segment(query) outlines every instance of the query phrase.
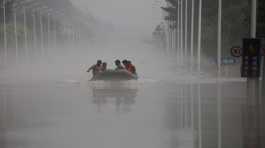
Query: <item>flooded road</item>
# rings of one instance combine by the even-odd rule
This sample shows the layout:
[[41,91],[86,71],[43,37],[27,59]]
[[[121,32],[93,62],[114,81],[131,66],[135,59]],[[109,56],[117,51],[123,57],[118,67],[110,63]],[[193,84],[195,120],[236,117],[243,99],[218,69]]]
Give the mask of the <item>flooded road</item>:
[[[250,8],[250,1],[219,1],[218,12],[216,1],[172,0],[106,0],[0,0],[0,148],[265,148],[265,91],[258,88],[255,84],[258,80],[247,81],[240,78],[242,70],[246,74],[255,75],[259,73],[260,60],[259,49],[262,45],[256,40],[245,40],[242,47],[242,38],[254,38],[255,34],[263,36],[259,27],[265,24],[260,17],[255,15],[265,16],[254,11],[255,7],[259,9],[265,6],[257,6],[256,0],[252,0],[253,4]],[[139,80],[135,81],[106,82],[102,81],[91,82],[91,73],[87,73],[88,69],[99,60],[105,63],[104,69],[99,63],[96,71],[112,70],[121,67],[113,61],[129,60],[133,65],[123,64],[135,73],[139,74]],[[239,56],[244,56],[242,65]],[[256,17],[258,21],[256,30],[255,24]],[[224,76],[216,79],[216,75]]]
[[259,102],[256,106],[249,106],[246,94],[246,83],[242,80],[234,80],[218,81],[214,78],[203,78],[199,80],[191,79],[186,79],[172,82],[168,81],[149,81],[143,80],[127,82],[118,82],[112,83],[108,82],[70,81],[41,81],[5,83],[0,84],[1,106],[1,148],[71,148],[75,147],[79,148],[83,147],[106,148],[133,148],[137,147],[154,148],[211,148],[257,146],[264,147],[264,142],[260,139],[264,138],[264,109],[264,100]]

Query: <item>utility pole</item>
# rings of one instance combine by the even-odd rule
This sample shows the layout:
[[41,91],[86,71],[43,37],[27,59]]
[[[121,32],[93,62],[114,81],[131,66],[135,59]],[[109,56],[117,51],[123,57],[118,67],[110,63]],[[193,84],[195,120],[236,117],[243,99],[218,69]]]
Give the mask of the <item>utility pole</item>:
[[7,32],[6,17],[6,0],[3,0],[3,19],[4,25],[3,23],[4,31],[4,64],[6,64],[8,51],[7,50]]
[[183,63],[183,35],[182,37],[183,33],[183,27],[182,29],[183,25],[183,11],[182,0],[178,0],[178,6],[179,22],[179,36],[178,34],[179,38],[179,44],[178,42],[179,46],[179,53],[180,65],[184,64]]
[[58,48],[57,47],[57,40],[58,42],[57,37],[57,23],[55,18],[53,18],[53,35],[54,45],[54,49]]
[[[261,99],[260,92],[259,77],[259,73],[257,78],[256,74],[255,77],[248,77],[247,82],[247,98],[246,102],[247,108],[249,111],[246,115],[246,119],[248,119],[252,118],[253,120],[245,125],[248,129],[247,131],[249,136],[245,137],[244,141],[251,141],[251,144],[256,144],[251,146],[257,147],[261,146],[262,147],[260,142],[263,140],[261,135],[260,128],[262,124],[263,121],[264,120],[258,117],[262,114],[259,114],[263,111],[260,109],[262,101]],[[256,40],[256,36],[257,30],[256,32],[257,24],[257,0],[251,0],[251,39]],[[254,47],[257,49],[254,49],[260,51],[259,47]],[[254,67],[259,69],[260,67],[258,63],[258,67]],[[250,59],[253,60],[255,63],[255,59]],[[257,42],[261,42],[258,39]],[[251,65],[250,68],[254,68]],[[257,44],[261,44],[259,43],[254,43]],[[252,62],[251,60],[249,63]]]
[[188,0],[185,0],[185,45],[184,49],[185,47],[184,51],[185,50],[184,54],[185,58],[188,56]]
[[[222,0],[218,0],[218,24],[217,47],[217,53],[218,71],[218,77],[221,76],[221,66],[222,48]],[[218,148],[222,148],[222,82],[221,84],[218,78],[217,80],[217,104],[218,104],[217,108],[218,126]]]
[[181,43],[180,32],[181,28],[180,27],[180,20],[181,22],[180,17],[180,4],[178,0],[177,5],[177,41],[178,45],[177,46],[178,52],[177,52],[179,56],[178,61],[179,64],[181,64],[181,60],[182,61],[180,57],[181,52],[180,41]]
[[[251,30],[250,28],[251,32],[251,38],[256,38],[257,22],[257,0],[251,0]],[[254,78],[248,78],[248,82],[254,81],[258,83],[258,79],[256,78],[252,79]]]
[[198,16],[199,14],[198,21],[198,36],[197,40],[198,38],[198,42],[197,57],[197,68],[199,75],[201,71],[201,42],[202,34],[201,36],[202,32],[201,34],[202,26],[201,28],[202,24],[202,0],[199,0],[199,9]]
[[44,42],[43,29],[43,25],[42,14],[43,13],[39,12],[39,20],[40,28],[39,26],[40,30],[40,43],[41,57],[45,56],[44,55]]
[[218,76],[222,75],[221,74],[221,65],[222,49],[222,0],[218,0],[218,29],[217,44],[217,54],[218,70]]
[[[255,78],[247,78],[247,96],[248,102],[251,102],[248,104],[251,108],[253,107],[254,109],[259,101],[260,90],[259,89],[259,78],[257,77]],[[251,38],[255,39],[256,37],[257,14],[257,0],[251,0],[251,33]]]
[[15,45],[15,51],[16,65],[18,61],[18,40],[17,25],[17,12],[16,7],[17,6],[13,5],[13,12],[14,26],[14,31]]
[[251,0],[251,38],[256,38],[256,34],[257,26],[256,28],[257,24],[257,0]]
[[[51,30],[50,32],[51,24],[50,26],[51,20],[50,19],[51,17],[49,11],[47,14],[47,47],[49,51],[50,45],[50,40],[51,42],[50,38],[51,40],[50,36]],[[47,52],[47,56],[49,53],[50,52]]]
[[174,19],[172,16],[171,21],[171,27],[172,39],[172,43],[171,41],[172,46],[171,44],[172,50],[174,50],[174,36],[175,38],[174,33],[174,22],[175,24]]
[[32,20],[33,24],[33,47],[35,51],[37,47],[37,34],[36,19],[36,13],[34,10],[32,13],[32,18],[33,22]]
[[180,65],[182,60],[181,59],[181,50],[182,50],[180,45],[181,43],[181,34],[180,36],[181,31],[181,27],[180,23],[181,25],[180,14],[180,0],[178,0],[178,51],[179,59],[178,57]]
[[23,7],[23,11],[24,25],[24,42],[25,54],[26,60],[28,57],[28,37],[27,22],[27,18],[26,9],[27,8]]
[[193,66],[194,59],[193,61],[194,57],[194,16],[195,8],[195,4],[194,0],[191,0],[191,37],[190,41],[191,45],[190,46],[191,50],[190,48],[191,52],[190,50],[190,68],[191,68],[190,70],[192,73],[193,69],[194,64]]

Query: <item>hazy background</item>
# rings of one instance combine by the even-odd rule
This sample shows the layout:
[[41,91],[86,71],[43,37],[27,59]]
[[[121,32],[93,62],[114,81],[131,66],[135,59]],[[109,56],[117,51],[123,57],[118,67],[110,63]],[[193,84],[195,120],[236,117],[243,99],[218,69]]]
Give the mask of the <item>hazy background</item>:
[[160,9],[162,1],[158,0],[106,0],[71,0],[75,5],[85,12],[89,12],[97,18],[108,23],[113,24],[116,28],[120,30],[125,29],[139,30],[139,32],[147,34],[151,34],[155,26],[161,22],[161,11]]
[[[150,80],[156,80],[173,79],[177,72],[183,70],[177,68],[175,54],[171,57],[166,55],[164,49],[156,48],[152,42],[152,33],[157,24],[160,24],[162,20],[162,13],[160,8],[164,3],[163,1],[155,0],[109,0],[105,1],[101,0],[71,0],[75,6],[88,16],[91,16],[96,23],[95,27],[91,27],[93,30],[93,36],[89,39],[85,39],[78,43],[70,43],[66,42],[58,49],[47,49],[49,52],[49,57],[40,59],[41,63],[35,62],[31,64],[19,65],[1,74],[0,76],[7,81],[6,83],[17,82],[19,80],[28,81],[30,80],[36,82],[42,80],[48,80],[64,82],[84,82],[91,78],[91,74],[86,73],[87,69],[96,62],[98,58],[108,63],[108,68],[114,68],[114,62],[117,58],[121,60],[126,59],[131,60],[136,67],[139,75],[141,79]],[[17,71],[19,71],[19,77],[17,77]]]

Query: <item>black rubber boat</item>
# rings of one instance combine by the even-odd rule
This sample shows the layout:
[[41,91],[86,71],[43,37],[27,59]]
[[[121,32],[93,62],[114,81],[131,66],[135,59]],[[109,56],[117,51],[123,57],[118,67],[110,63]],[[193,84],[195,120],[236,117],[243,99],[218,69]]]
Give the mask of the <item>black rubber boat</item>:
[[138,78],[138,76],[129,72],[126,70],[107,70],[103,72],[101,72],[96,75],[91,79],[92,81],[99,80],[111,80],[109,81],[116,80],[137,80]]

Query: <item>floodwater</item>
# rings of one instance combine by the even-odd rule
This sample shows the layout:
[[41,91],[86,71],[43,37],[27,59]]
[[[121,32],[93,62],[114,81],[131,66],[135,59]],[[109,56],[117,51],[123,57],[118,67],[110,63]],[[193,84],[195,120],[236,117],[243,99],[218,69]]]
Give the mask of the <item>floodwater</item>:
[[218,80],[214,78],[186,78],[174,81],[141,79],[137,81],[119,82],[96,82],[55,79],[51,80],[27,80],[7,81],[3,76],[0,85],[1,110],[0,115],[1,148],[82,148],[86,147],[101,148],[133,148],[137,147],[146,148],[214,148],[254,147],[259,148],[265,147],[264,142],[264,107],[263,109],[264,99],[255,105],[249,105],[249,100],[246,96],[246,84],[244,80]]
[[[62,54],[43,63],[26,64],[11,68],[1,69],[0,78],[0,148],[80,148],[88,147],[99,148],[228,148],[264,148],[264,136],[265,132],[264,125],[264,99],[258,100],[247,97],[247,91],[246,81],[242,79],[217,79],[209,73],[204,73],[198,77],[181,66],[173,64],[176,57],[167,56],[153,50],[150,46],[124,42],[113,46],[99,47],[105,51],[100,54],[95,51],[84,54],[74,53],[67,55]],[[104,57],[103,61],[107,61],[111,69],[113,60],[129,54],[137,68],[140,79],[136,81],[110,82],[89,82],[91,76],[85,72],[90,64],[95,62],[98,55]],[[112,56],[111,51],[115,51],[116,56]],[[132,50],[123,50],[128,48]]]

